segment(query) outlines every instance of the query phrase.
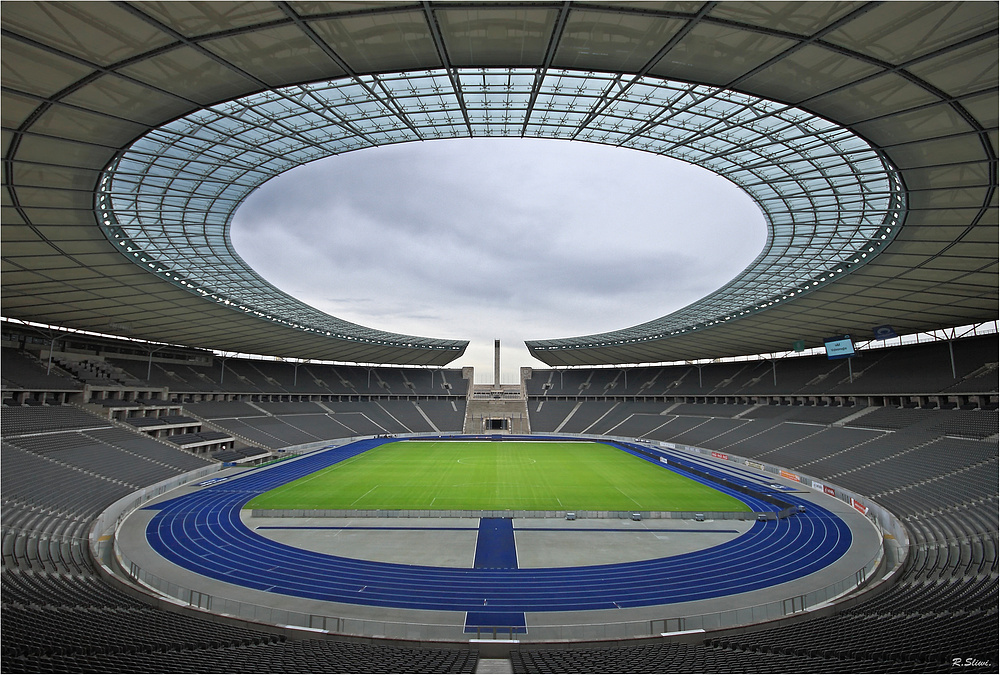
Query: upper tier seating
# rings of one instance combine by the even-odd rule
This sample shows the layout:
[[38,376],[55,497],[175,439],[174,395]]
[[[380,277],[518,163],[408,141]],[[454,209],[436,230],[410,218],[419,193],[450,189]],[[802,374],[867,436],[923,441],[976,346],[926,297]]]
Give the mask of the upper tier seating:
[[[861,351],[848,365],[847,360],[829,360],[822,355],[768,360],[610,369],[606,368],[567,370],[534,370],[526,385],[529,397],[680,396],[857,395],[892,395],[946,393],[997,393],[997,335],[962,338],[951,343],[935,342]],[[952,375],[952,353],[956,375]]]
[[64,373],[58,368],[52,369],[26,353],[9,347],[2,347],[0,351],[2,358],[0,365],[3,380],[4,388],[36,389],[51,390],[72,390],[79,388],[79,383],[69,375]]
[[466,396],[468,384],[458,369],[393,368],[388,366],[370,367],[310,363],[300,364],[237,358],[225,359],[218,358],[210,365],[180,362],[176,363],[155,361],[150,364],[144,361],[110,358],[109,362],[150,386],[167,387],[172,391],[185,393],[222,392],[250,394],[345,395],[387,395]]

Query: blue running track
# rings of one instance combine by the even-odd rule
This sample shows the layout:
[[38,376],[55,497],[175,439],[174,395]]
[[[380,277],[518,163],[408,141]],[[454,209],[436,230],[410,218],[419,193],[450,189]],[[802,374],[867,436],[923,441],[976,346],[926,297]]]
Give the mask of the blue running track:
[[[315,453],[259,471],[252,471],[213,484],[197,492],[145,507],[157,511],[146,528],[147,541],[158,554],[182,567],[206,577],[254,589],[317,600],[386,607],[469,612],[507,613],[592,610],[658,605],[706,599],[761,589],[800,578],[829,566],[846,553],[852,543],[850,529],[838,516],[810,502],[807,512],[777,521],[755,522],[749,531],[726,544],[671,557],[599,566],[518,569],[502,559],[496,567],[452,568],[375,562],[307,551],[270,540],[249,529],[240,519],[240,508],[254,496],[390,441],[373,439]],[[807,503],[786,492],[780,496],[789,503]],[[746,495],[735,495],[759,510]]]

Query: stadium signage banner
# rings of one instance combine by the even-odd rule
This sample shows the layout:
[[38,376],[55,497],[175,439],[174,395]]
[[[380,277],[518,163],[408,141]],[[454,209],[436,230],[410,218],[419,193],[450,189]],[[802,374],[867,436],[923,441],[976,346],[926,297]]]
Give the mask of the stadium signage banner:
[[765,467],[762,463],[750,460],[746,460],[745,463],[748,467],[754,468],[760,471],[766,471]]
[[886,340],[892,338],[899,337],[891,325],[883,325],[879,326],[873,327],[873,333],[876,340]]
[[855,351],[850,335],[844,335],[824,339],[824,344],[828,359],[835,359],[848,358],[854,355]]
[[711,456],[718,459],[728,460],[729,458],[728,454],[718,452],[716,451],[712,451]]
[[818,490],[821,490],[832,497],[836,497],[838,492],[828,485],[825,485],[817,480],[813,480],[813,487]]
[[851,505],[862,514],[867,515],[868,511],[868,507],[859,502],[852,497],[850,500]]
[[817,481],[812,480],[811,484],[813,488],[821,491],[828,495],[836,497],[835,489]]
[[784,478],[797,482],[801,482],[801,478],[796,474],[783,470],[779,470],[779,475]]

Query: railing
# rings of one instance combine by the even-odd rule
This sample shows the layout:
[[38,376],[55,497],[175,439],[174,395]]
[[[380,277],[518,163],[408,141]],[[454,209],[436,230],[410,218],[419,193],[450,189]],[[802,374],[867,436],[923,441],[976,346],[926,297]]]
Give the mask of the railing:
[[525,400],[528,398],[519,391],[473,391],[469,398],[475,400],[491,400],[518,401]]

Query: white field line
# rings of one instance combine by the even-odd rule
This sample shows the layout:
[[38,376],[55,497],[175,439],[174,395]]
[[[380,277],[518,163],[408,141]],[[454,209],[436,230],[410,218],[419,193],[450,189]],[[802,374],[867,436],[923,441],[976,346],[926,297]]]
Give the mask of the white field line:
[[621,494],[634,503],[637,507],[642,508],[641,504],[635,500],[630,496],[619,488],[615,486],[615,489],[621,493]]
[[365,493],[353,502],[352,501],[351,506],[353,506],[363,499],[369,494],[380,486],[379,484],[376,484]]

